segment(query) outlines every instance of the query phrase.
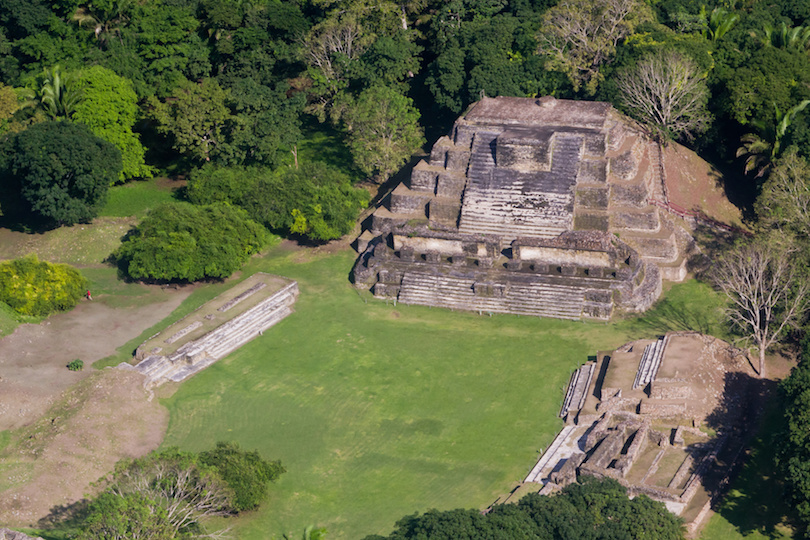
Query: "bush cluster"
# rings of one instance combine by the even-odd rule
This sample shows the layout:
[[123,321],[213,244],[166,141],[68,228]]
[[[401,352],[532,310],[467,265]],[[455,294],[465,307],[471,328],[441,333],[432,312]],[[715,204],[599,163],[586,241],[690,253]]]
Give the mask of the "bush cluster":
[[77,269],[65,264],[57,264],[41,261],[33,254],[19,259],[0,262],[0,301],[5,302],[18,314],[30,316],[46,316],[56,311],[64,311],[72,309],[83,296],[87,286],[87,281]]
[[368,203],[369,195],[366,190],[353,187],[349,178],[338,170],[319,162],[303,164],[298,168],[282,168],[275,171],[264,168],[227,168],[205,167],[195,172],[189,179],[188,190],[189,199],[196,204],[209,204],[217,202],[230,202],[246,210],[251,218],[263,224],[270,229],[284,233],[299,234],[315,241],[326,241],[340,237],[351,231],[359,213]]
[[163,281],[194,281],[207,278],[225,279],[268,243],[269,235],[263,227],[249,218],[244,210],[225,204],[200,206],[165,204],[156,208],[130,233],[114,256],[129,276],[136,279]]

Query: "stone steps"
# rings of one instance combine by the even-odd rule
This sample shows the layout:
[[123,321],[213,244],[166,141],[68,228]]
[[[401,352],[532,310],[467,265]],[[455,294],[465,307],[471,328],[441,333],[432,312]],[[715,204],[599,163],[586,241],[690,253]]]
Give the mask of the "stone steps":
[[220,326],[198,339],[185,344],[169,357],[152,355],[140,362],[135,369],[147,376],[146,387],[159,385],[166,380],[180,382],[189,376],[202,370],[241,346],[292,313],[291,307],[298,294],[297,283],[293,282],[247,311]]
[[266,320],[274,318],[275,313],[288,308],[290,301],[294,296],[291,292],[282,290],[270,301],[266,301],[245,312],[238,317],[224,324],[201,338],[182,347],[176,354],[188,353],[193,350],[205,350],[208,355],[219,359],[240,345],[229,348],[232,343],[239,341],[243,343],[248,340],[241,341],[243,335],[249,334],[255,330],[256,336]]
[[587,391],[592,380],[595,369],[595,363],[591,362],[584,365],[577,369],[571,376],[563,405],[560,413],[560,417],[564,417],[571,411],[578,411],[582,408],[587,397]]
[[281,306],[266,314],[266,316],[256,320],[255,322],[241,329],[236,333],[231,334],[225,339],[216,344],[209,352],[209,356],[217,359],[221,359],[255,337],[292,313],[292,310],[287,306]]
[[472,280],[432,274],[409,272],[403,277],[398,300],[405,303],[466,310],[497,313],[510,313],[522,315],[555,317],[576,320],[581,319],[584,300],[584,289],[573,287],[540,283],[521,285],[511,284],[504,296],[482,296],[475,293]]
[[652,381],[654,380],[662,361],[665,348],[668,343],[668,337],[664,337],[653,343],[646,346],[641,358],[635,379],[633,385],[633,389],[644,388]]

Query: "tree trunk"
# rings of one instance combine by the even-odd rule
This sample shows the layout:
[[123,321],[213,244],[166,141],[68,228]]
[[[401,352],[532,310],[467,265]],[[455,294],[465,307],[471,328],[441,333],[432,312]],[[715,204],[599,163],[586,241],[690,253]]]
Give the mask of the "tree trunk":
[[759,374],[760,378],[765,378],[765,347],[760,344],[759,351]]

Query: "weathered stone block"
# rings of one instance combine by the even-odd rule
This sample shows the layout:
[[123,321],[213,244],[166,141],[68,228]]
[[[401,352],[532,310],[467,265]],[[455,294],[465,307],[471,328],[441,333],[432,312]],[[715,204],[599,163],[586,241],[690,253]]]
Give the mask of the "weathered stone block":
[[626,186],[622,186],[613,184],[610,189],[610,201],[612,205],[621,206],[633,206],[639,208],[646,207],[648,194],[645,187],[640,185]]
[[437,196],[442,197],[451,197],[456,198],[460,197],[462,191],[463,191],[466,179],[464,176],[447,173],[438,176],[436,191]]
[[561,274],[567,276],[573,276],[577,274],[577,266],[573,265],[563,265],[559,268],[561,268]]
[[431,220],[440,220],[453,222],[457,222],[460,209],[460,205],[457,201],[433,199],[430,202],[428,206],[428,215]]
[[391,211],[398,214],[416,214],[424,218],[426,211],[428,199],[424,196],[416,195],[413,191],[402,189],[406,186],[402,185],[391,194],[390,201]]
[[518,271],[521,269],[522,263],[520,260],[514,259],[509,259],[506,264],[506,268],[511,271]]
[[399,258],[404,261],[411,262],[415,260],[416,256],[413,248],[407,246],[403,246],[399,252]]
[[433,264],[437,264],[443,262],[442,257],[440,253],[436,251],[429,251],[425,253],[425,258],[426,262]]
[[467,149],[453,147],[447,150],[446,159],[446,169],[454,171],[466,171],[470,157],[470,151]]
[[581,207],[592,209],[606,209],[608,206],[608,190],[607,186],[602,188],[588,188],[578,189],[576,193],[576,204]]
[[428,192],[435,192],[438,174],[438,170],[432,169],[425,161],[421,161],[413,168],[409,182],[410,188],[417,191]]

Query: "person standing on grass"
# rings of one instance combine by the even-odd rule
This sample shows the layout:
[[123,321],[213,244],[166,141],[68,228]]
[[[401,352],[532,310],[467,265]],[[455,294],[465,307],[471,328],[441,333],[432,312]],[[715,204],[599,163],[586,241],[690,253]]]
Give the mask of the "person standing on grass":
[[87,290],[86,293],[86,298],[91,301],[92,301],[91,291],[89,290]]

